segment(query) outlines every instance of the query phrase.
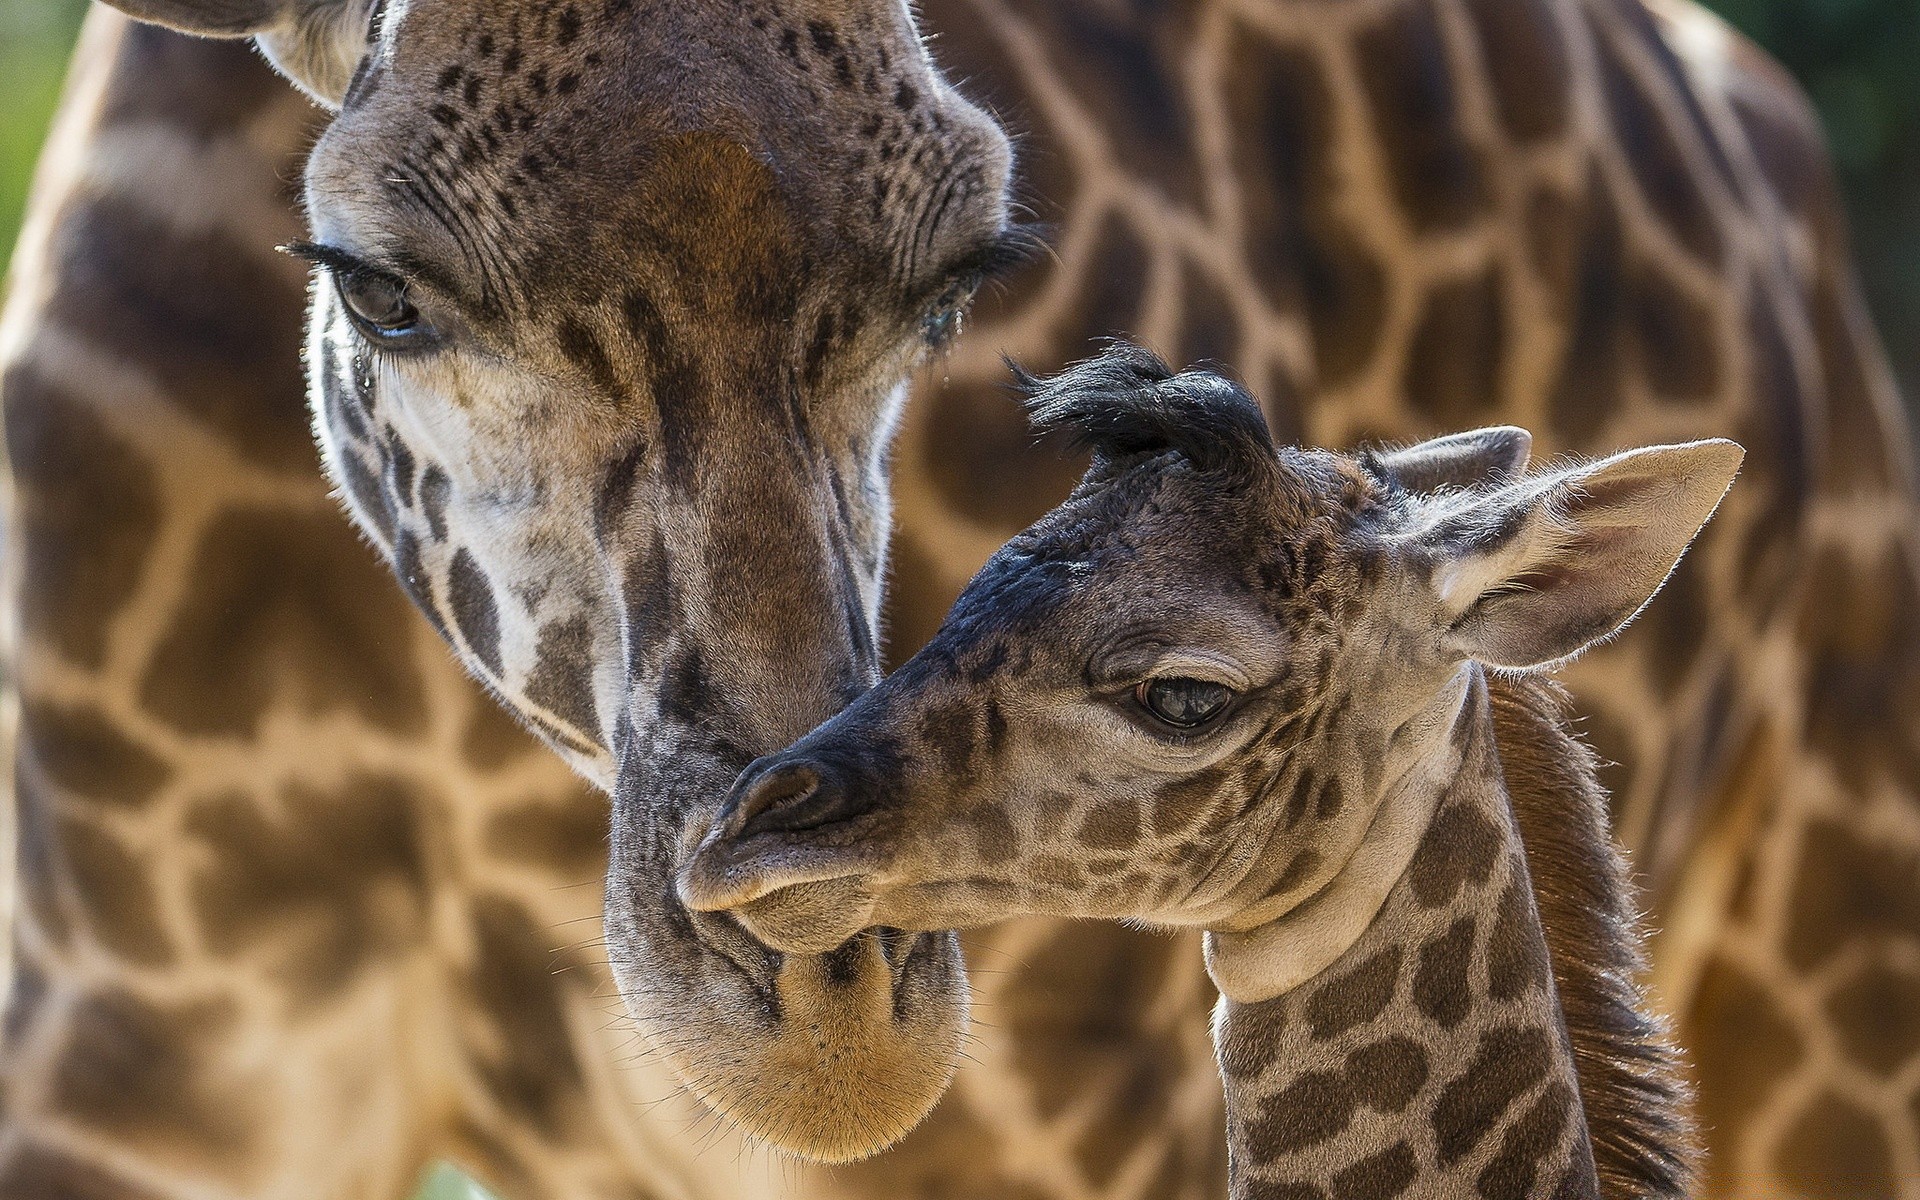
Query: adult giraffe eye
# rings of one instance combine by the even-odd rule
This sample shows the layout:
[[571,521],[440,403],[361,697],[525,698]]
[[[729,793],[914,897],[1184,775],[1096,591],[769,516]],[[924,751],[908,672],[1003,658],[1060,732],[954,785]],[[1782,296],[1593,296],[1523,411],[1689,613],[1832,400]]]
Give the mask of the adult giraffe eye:
[[429,332],[414,305],[407,299],[405,281],[378,271],[358,269],[334,273],[336,291],[349,317],[365,336],[377,343],[399,347],[414,345],[422,341]]
[[1150,679],[1140,684],[1135,693],[1136,701],[1159,721],[1178,729],[1194,729],[1206,724],[1224,712],[1235,696],[1232,689],[1213,681],[1169,676]]
[[922,331],[926,342],[936,350],[943,348],[961,333],[966,312],[970,307],[982,281],[980,276],[971,274],[951,284],[934,303],[923,320]]

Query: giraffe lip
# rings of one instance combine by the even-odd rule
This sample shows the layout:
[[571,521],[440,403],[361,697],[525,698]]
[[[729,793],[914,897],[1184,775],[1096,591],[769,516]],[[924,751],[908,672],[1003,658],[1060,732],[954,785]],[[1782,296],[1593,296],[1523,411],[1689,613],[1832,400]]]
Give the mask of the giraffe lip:
[[793,888],[870,878],[872,873],[867,864],[850,860],[843,850],[795,850],[789,847],[777,854],[778,862],[769,862],[767,855],[753,853],[754,847],[709,838],[682,867],[676,877],[676,892],[682,904],[692,911],[707,913],[737,910]]

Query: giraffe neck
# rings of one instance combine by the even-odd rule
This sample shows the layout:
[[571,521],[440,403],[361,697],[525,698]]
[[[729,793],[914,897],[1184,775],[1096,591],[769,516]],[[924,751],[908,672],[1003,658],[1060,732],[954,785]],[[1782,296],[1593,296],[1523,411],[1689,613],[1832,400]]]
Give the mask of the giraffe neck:
[[[1460,766],[1444,787],[1420,847],[1369,926],[1345,954],[1313,981],[1260,1003],[1222,999],[1214,1032],[1227,1095],[1231,1196],[1553,1195],[1608,1196],[1678,1194],[1685,1141],[1671,1056],[1630,981],[1638,964],[1619,866],[1607,838],[1590,756],[1562,727],[1550,692],[1534,681],[1487,683],[1476,670],[1458,730]],[[1516,743],[1512,763],[1495,748]]]

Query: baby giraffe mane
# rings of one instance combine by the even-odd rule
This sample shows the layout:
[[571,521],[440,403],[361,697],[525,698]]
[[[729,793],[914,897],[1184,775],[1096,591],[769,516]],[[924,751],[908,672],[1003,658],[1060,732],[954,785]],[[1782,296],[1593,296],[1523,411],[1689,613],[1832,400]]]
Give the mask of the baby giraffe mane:
[[1595,755],[1567,726],[1568,697],[1556,683],[1540,676],[1489,672],[1489,692],[1501,767],[1525,850],[1571,1044],[1600,1183],[1609,1200],[1686,1194],[1696,1149],[1687,1085],[1665,1021],[1650,1011],[1639,981],[1644,966],[1638,924],[1625,865],[1610,839],[1605,793],[1598,783]]

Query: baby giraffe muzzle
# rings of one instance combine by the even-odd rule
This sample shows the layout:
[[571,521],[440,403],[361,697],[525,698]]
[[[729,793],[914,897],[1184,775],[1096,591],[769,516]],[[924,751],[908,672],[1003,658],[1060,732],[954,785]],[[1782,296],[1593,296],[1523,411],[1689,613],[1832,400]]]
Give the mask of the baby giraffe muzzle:
[[874,805],[860,803],[830,766],[787,752],[756,761],[734,786],[713,829],[679,876],[680,897],[695,911],[730,911],[756,938],[778,951],[806,954],[825,954],[871,924],[875,901],[872,879],[884,856],[880,814]]
[[[790,748],[750,766],[677,882],[690,909],[729,912],[769,946],[817,954],[868,928],[949,930],[1030,914],[1101,917],[1206,930],[1207,967],[1223,997],[1214,1028],[1227,1093],[1234,1196],[1403,1196],[1641,1196],[1683,1194],[1690,1136],[1674,1052],[1638,990],[1638,935],[1591,756],[1568,729],[1552,684],[1527,675],[1619,632],[1658,590],[1731,484],[1744,452],[1726,440],[1649,448],[1528,474],[1529,435],[1500,427],[1357,457],[1273,446],[1257,405],[1234,384],[1205,372],[1174,373],[1144,351],[1123,347],[1028,391],[1034,424],[1073,431],[1095,450],[1092,468],[1068,501],[1000,549],[965,590],[936,637],[888,679]],[[1615,1065],[1590,1079],[1580,1063]]]

